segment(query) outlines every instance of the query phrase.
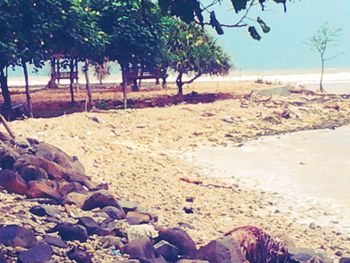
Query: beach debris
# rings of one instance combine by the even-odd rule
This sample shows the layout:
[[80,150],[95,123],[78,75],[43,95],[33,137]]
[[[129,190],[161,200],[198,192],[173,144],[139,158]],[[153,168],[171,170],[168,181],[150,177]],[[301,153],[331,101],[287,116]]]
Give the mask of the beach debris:
[[275,240],[261,230],[255,227],[251,226],[245,226],[241,227],[238,227],[227,233],[224,235],[232,238],[238,242],[242,249],[246,257],[249,262],[288,262],[289,257],[289,253],[287,248],[281,243]]
[[242,263],[247,262],[241,250],[239,243],[232,238],[228,237],[223,237],[209,242],[206,246],[202,247],[198,250],[198,258],[203,260],[207,260],[212,263],[226,263],[233,262]]
[[192,179],[184,177],[181,177],[180,180],[181,181],[192,184],[198,185],[202,185],[204,183],[201,181]]

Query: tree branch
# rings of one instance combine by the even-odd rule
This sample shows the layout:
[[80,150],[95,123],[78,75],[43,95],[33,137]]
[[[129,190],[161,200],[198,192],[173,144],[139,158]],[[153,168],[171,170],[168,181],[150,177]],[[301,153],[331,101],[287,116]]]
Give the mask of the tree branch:
[[202,74],[203,73],[196,73],[198,74],[191,79],[187,81],[184,81],[183,84],[190,84],[200,77]]

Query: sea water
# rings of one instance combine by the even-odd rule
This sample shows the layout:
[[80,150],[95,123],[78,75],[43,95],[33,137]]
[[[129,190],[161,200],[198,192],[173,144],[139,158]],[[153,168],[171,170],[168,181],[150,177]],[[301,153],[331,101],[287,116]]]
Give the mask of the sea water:
[[[185,158],[192,163],[199,165],[204,173],[219,178],[228,182],[237,183],[246,189],[259,190],[277,193],[284,197],[286,202],[285,207],[294,206],[296,218],[299,208],[307,209],[322,206],[326,214],[333,214],[333,221],[339,222],[336,226],[350,234],[350,126],[345,126],[332,130],[326,129],[322,130],[304,131],[277,136],[263,137],[257,140],[248,142],[240,147],[200,147],[192,152],[186,154]],[[328,217],[324,218],[320,215],[315,218],[306,218],[304,223],[316,222],[320,224],[327,224],[332,220]]]

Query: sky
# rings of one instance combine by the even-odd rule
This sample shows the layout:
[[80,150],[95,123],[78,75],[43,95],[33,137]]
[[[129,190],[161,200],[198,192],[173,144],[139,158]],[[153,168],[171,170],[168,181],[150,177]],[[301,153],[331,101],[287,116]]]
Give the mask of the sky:
[[[295,0],[287,5],[287,13],[283,13],[283,5],[274,3],[271,0],[264,12],[262,12],[260,6],[256,6],[248,17],[256,19],[259,15],[272,29],[268,34],[261,33],[262,38],[259,42],[250,38],[247,28],[226,28],[224,36],[217,36],[218,41],[231,56],[234,63],[238,69],[247,70],[274,70],[317,69],[320,64],[318,54],[312,51],[306,43],[309,38],[314,35],[318,28],[327,21],[331,28],[341,28],[342,32],[337,46],[328,51],[330,56],[344,52],[342,55],[327,63],[325,67],[332,68],[350,68],[350,0]],[[230,24],[234,23],[239,20],[240,14],[235,14],[230,0],[224,0],[221,7],[216,7],[217,17],[221,23]],[[256,25],[253,20],[252,25]]]
[[[271,27],[271,31],[267,34],[261,33],[262,39],[259,41],[253,40],[250,36],[246,28],[225,28],[225,34],[219,37],[211,27],[207,26],[207,29],[216,37],[218,42],[231,57],[236,69],[244,71],[266,71],[293,70],[317,70],[320,66],[320,59],[318,54],[311,50],[306,43],[309,38],[314,35],[320,26],[327,22],[331,28],[340,28],[342,32],[337,46],[329,50],[329,57],[341,53],[343,53],[332,61],[327,62],[326,67],[333,68],[350,69],[350,0],[292,0],[287,7],[287,14],[283,10],[283,5],[275,3],[271,0],[263,13],[259,5],[252,9],[249,17],[255,19],[259,16]],[[221,6],[215,6],[216,16],[221,23],[228,24],[235,24],[240,18],[243,13],[235,14],[230,0],[223,0]],[[22,69],[16,69],[16,72],[10,72],[10,76],[22,76]],[[49,68],[45,67],[39,73],[39,75],[49,75]],[[250,25],[254,25],[260,29],[256,22],[247,20]],[[204,2],[212,0],[201,0]]]

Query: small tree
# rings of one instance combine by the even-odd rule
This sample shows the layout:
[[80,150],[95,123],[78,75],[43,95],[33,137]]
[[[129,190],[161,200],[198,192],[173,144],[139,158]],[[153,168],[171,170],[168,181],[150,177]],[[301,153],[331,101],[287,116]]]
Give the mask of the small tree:
[[333,59],[338,56],[339,55],[337,55],[330,57],[326,57],[326,53],[329,48],[332,47],[336,46],[336,44],[340,35],[341,29],[333,29],[329,27],[328,23],[326,23],[320,27],[315,35],[309,39],[309,43],[310,47],[320,55],[321,65],[320,89],[321,93],[325,91],[323,87],[323,79],[325,64],[325,62]]
[[[165,59],[167,60],[165,64],[178,73],[176,80],[179,96],[183,96],[183,85],[191,83],[201,76],[206,74],[213,75],[224,75],[228,73],[232,66],[229,57],[224,52],[221,47],[217,45],[216,41],[201,28],[193,23],[187,24],[176,20],[170,27],[169,33],[165,37]],[[183,79],[184,75],[191,77],[186,81]]]
[[94,74],[98,79],[100,84],[102,84],[104,79],[111,74],[111,65],[107,62],[105,62],[101,64],[97,63],[94,67]]

